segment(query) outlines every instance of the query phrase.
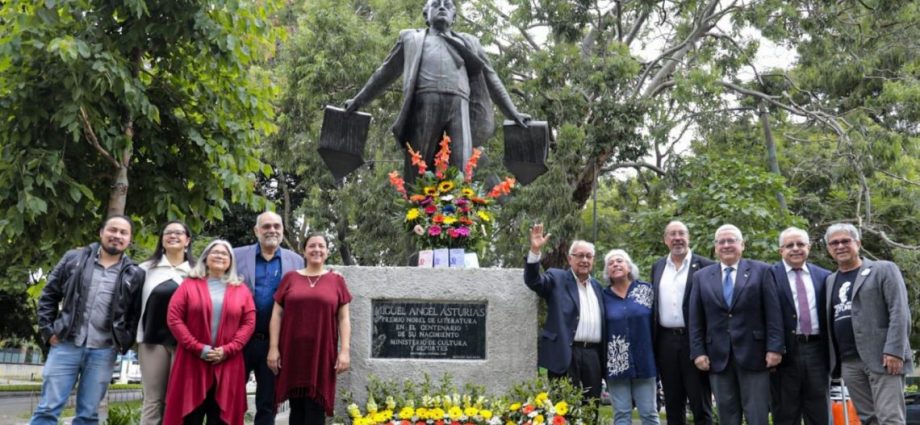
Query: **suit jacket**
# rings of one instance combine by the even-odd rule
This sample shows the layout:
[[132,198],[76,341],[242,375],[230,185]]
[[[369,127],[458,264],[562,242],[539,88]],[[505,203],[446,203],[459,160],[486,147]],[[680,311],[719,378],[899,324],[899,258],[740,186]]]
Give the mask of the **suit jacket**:
[[[909,342],[911,319],[908,304],[906,287],[900,271],[894,263],[887,261],[875,261],[863,259],[852,289],[852,324],[857,350],[861,359],[871,371],[881,374],[887,373],[882,364],[882,354],[894,355],[904,360],[903,374],[912,372],[912,353]],[[835,294],[832,292],[838,272],[834,272],[827,277],[826,282],[828,289],[826,297],[827,322],[833,324],[833,305]],[[830,338],[830,369],[834,370],[838,362],[834,341],[834,337]]]
[[[524,270],[524,280],[526,285],[547,302],[547,314],[544,326],[540,333],[538,344],[538,364],[556,374],[565,374],[572,359],[572,347],[580,315],[580,304],[577,283],[571,270],[564,270],[552,268],[541,275],[539,271],[540,263],[526,263]],[[603,315],[604,305],[602,289],[598,282],[592,277],[589,281],[597,298],[600,311],[598,319],[601,326],[601,342],[606,334]],[[602,365],[606,365],[606,361],[602,360],[607,350],[600,350]]]
[[706,267],[693,275],[690,306],[690,344],[691,360],[703,355],[709,356],[711,372],[723,372],[731,358],[739,366],[747,370],[766,371],[766,352],[784,353],[785,349],[782,329],[782,318],[776,286],[768,264],[752,260],[742,259],[737,265],[731,306],[726,305],[723,297],[721,264],[717,263]]
[[[401,75],[403,76],[403,101],[400,112],[391,128],[393,134],[400,146],[404,145],[408,137],[407,125],[410,117],[424,42],[428,29],[408,29],[400,32],[397,42],[385,60],[377,69],[353,100],[357,108],[375,98]],[[469,112],[473,146],[480,146],[492,136],[495,126],[491,100],[495,101],[504,115],[511,118],[518,115],[509,95],[489,62],[485,52],[477,38],[469,34],[450,32],[462,40],[468,49],[478,57],[482,66],[466,66],[469,75],[470,93]]]
[[[234,253],[237,263],[237,271],[249,288],[252,294],[255,294],[255,268],[256,254],[258,250],[258,243],[234,248]],[[280,250],[282,265],[282,276],[290,271],[300,269],[304,267],[304,261],[302,256],[290,250],[283,248],[279,248]]]
[[243,349],[253,333],[255,325],[255,309],[252,295],[244,285],[228,285],[224,296],[215,348],[222,347],[226,356],[225,360],[215,364],[204,361],[200,356],[205,345],[211,345],[212,305],[207,279],[186,278],[170,300],[167,316],[167,325],[178,342],[167,388],[163,425],[183,424],[183,418],[201,405],[213,386],[215,399],[221,410],[220,416],[223,423],[231,425],[242,425],[247,404],[245,388],[246,380]]
[[[713,261],[705,257],[693,254],[690,259],[686,285],[683,297],[682,308],[685,326],[689,326],[690,310],[690,297],[692,285],[692,278],[695,272],[714,263]],[[668,259],[669,254],[655,262],[652,267],[651,276],[654,294],[653,317],[654,321],[653,332],[653,340],[657,345],[657,333],[660,327],[659,313],[660,293],[660,281]]]
[[[792,365],[795,361],[790,357],[797,352],[796,330],[798,322],[798,309],[787,274],[784,262],[780,261],[774,264],[771,268],[776,285],[781,307],[786,349],[789,356],[785,357],[781,365]],[[830,335],[827,331],[826,298],[826,289],[825,280],[831,271],[810,263],[806,263],[814,288],[815,297],[818,319],[819,335],[826,338]],[[822,349],[827,350],[826,343]]]

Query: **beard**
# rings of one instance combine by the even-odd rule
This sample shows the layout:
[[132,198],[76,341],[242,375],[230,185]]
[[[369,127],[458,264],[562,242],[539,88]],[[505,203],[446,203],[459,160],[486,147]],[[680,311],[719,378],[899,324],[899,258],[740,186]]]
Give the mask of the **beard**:
[[103,245],[102,248],[108,255],[112,255],[113,256],[122,254],[125,250],[119,250],[117,247],[113,246],[109,246]]

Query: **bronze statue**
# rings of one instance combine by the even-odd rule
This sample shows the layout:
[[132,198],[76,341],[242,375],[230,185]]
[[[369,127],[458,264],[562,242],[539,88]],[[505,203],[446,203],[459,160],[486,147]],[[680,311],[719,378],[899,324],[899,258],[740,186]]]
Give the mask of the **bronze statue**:
[[[495,127],[491,101],[495,101],[504,115],[524,128],[530,117],[517,111],[507,91],[495,72],[477,38],[469,34],[452,31],[456,10],[453,0],[427,0],[423,10],[428,29],[409,29],[401,31],[397,42],[383,63],[374,73],[356,96],[345,103],[346,112],[353,112],[376,97],[402,74],[404,100],[400,112],[391,129],[400,146],[412,146],[428,164],[432,164],[443,132],[452,139],[450,164],[462,168],[471,154],[473,146],[480,146],[492,136]],[[416,173],[406,153],[404,178],[409,182],[414,181]]]

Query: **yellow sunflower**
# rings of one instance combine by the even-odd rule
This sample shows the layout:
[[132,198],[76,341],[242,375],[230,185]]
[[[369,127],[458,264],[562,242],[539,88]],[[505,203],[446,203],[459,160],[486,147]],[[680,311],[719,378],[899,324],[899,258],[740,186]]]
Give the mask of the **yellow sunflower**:
[[433,196],[437,194],[437,188],[434,186],[425,186],[423,190],[424,194],[426,195]]
[[448,181],[443,181],[438,185],[438,189],[440,193],[448,193],[454,189],[455,185],[453,181],[452,181],[446,180]]

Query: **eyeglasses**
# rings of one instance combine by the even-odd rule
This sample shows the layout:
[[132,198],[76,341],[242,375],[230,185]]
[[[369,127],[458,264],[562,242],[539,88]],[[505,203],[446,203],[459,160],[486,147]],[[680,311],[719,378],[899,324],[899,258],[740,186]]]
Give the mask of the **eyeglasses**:
[[230,254],[226,252],[222,251],[212,250],[208,253],[208,256],[215,256],[226,257],[230,257]]
[[671,237],[683,237],[688,236],[688,232],[681,230],[677,230],[679,231],[673,231],[666,233],[666,236]]
[[853,239],[846,238],[846,239],[835,240],[829,241],[827,243],[829,247],[846,246],[853,242]]
[[166,230],[168,231],[164,231],[163,235],[166,236],[177,236],[186,235],[186,232],[183,230]]
[[575,254],[570,254],[570,256],[576,258],[580,260],[587,259],[589,260],[594,258],[594,254],[592,253],[579,253]]
[[792,242],[781,246],[785,249],[803,248],[809,245],[803,242]]
[[738,239],[732,238],[725,238],[723,239],[719,239],[713,242],[717,245],[732,245],[738,242]]

